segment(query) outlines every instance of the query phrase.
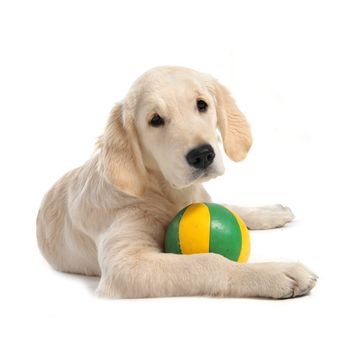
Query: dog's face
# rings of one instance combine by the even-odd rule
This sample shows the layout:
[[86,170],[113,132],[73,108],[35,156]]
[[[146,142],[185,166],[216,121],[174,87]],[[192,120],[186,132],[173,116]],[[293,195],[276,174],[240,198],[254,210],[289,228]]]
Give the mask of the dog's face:
[[[102,148],[104,167],[107,178],[119,188],[130,194],[141,195],[147,181],[147,169],[159,170],[173,188],[184,188],[196,182],[202,182],[222,174],[224,170],[223,162],[218,146],[217,128],[219,128],[223,139],[225,151],[231,159],[238,161],[244,158],[250,147],[251,141],[249,126],[226,89],[210,76],[189,69],[178,67],[160,67],[147,72],[136,81],[123,103],[114,109],[105,133],[106,139],[100,143],[110,146]],[[108,127],[114,127],[113,131]]]
[[172,187],[179,188],[186,187],[197,181],[204,181],[222,174],[224,170],[223,162],[218,147],[218,139],[216,131],[217,120],[214,97],[202,81],[192,75],[181,71],[170,74],[159,73],[148,79],[147,89],[140,94],[136,109],[135,116],[137,133],[139,137],[145,166],[155,170],[159,169]]

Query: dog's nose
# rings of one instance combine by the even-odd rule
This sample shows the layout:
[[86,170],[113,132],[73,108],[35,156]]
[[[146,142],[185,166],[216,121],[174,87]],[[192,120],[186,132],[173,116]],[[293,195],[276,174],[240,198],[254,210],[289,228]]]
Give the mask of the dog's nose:
[[213,161],[215,157],[215,153],[214,150],[210,144],[205,144],[200,146],[189,151],[186,157],[188,164],[198,169],[206,169]]

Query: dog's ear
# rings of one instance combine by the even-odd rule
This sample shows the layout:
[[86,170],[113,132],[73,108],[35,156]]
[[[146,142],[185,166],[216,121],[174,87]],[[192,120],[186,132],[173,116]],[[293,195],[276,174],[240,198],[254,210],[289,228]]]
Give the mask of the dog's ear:
[[213,85],[211,86],[216,100],[217,122],[223,141],[225,151],[231,160],[238,162],[245,158],[252,144],[252,139],[250,127],[245,117],[236,105],[234,100],[230,94],[227,88],[220,84],[217,80],[213,79]]
[[147,173],[143,162],[133,118],[123,111],[123,104],[117,104],[113,109],[110,115],[107,125],[103,134],[98,141],[98,148],[100,149],[99,160],[99,168],[104,177],[114,186],[121,191],[133,196],[139,197],[143,195],[147,177]]

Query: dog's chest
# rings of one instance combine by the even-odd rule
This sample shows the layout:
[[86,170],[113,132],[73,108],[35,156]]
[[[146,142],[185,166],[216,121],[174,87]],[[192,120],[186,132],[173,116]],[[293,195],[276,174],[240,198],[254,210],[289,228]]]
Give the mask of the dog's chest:
[[171,221],[181,209],[194,202],[198,202],[204,200],[201,195],[202,191],[200,190],[202,189],[192,186],[191,187],[182,189],[174,189],[170,187],[164,188],[160,188],[156,191],[147,192],[144,203],[144,209],[164,225],[164,227],[167,227]]

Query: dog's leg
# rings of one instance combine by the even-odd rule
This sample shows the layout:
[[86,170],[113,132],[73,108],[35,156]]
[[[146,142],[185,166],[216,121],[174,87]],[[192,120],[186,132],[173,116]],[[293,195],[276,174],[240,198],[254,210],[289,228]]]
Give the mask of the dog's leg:
[[[223,205],[231,209],[236,212],[243,220],[246,224],[248,228],[252,230],[256,230],[271,229],[283,226],[294,219],[294,216],[291,210],[287,207],[283,206],[279,204],[267,206],[253,207],[242,207],[231,205]],[[203,185],[200,190],[201,196],[199,201],[206,202],[204,201],[211,202],[210,196],[204,188]]]
[[225,205],[234,211],[241,217],[246,224],[248,228],[254,230],[258,230],[271,229],[284,226],[287,223],[293,220],[294,216],[291,210],[287,207],[278,204],[274,205],[257,207],[241,207],[230,205]]
[[235,263],[222,256],[212,253],[186,255],[162,253],[162,237],[164,233],[164,227],[143,214],[139,216],[133,213],[132,218],[129,213],[122,219],[118,214],[118,220],[101,238],[98,243],[98,255],[102,276],[97,291],[100,296],[129,298],[140,297],[162,297],[199,295],[241,297],[257,297],[288,298],[307,294],[314,286],[317,278],[310,270],[298,263],[275,263],[245,264]]

